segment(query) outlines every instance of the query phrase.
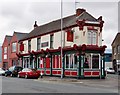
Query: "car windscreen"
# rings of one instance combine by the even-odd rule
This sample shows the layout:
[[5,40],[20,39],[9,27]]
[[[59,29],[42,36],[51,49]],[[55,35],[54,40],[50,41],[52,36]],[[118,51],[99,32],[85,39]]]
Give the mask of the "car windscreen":
[[28,68],[25,68],[21,71],[25,72],[29,72],[32,71],[32,70]]

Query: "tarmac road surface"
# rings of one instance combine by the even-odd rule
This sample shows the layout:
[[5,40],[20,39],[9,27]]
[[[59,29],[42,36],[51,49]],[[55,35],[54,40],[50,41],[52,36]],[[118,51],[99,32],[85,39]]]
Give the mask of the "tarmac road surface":
[[[92,86],[82,85],[82,82],[79,83],[79,85],[76,85],[77,81],[76,83],[71,82],[73,83],[67,82],[59,82],[51,81],[36,79],[28,79],[20,78],[6,77],[2,76],[2,93],[118,93],[118,90],[116,89],[112,89],[112,90],[108,88],[102,87],[93,86],[92,88]],[[85,82],[84,80],[83,82]]]

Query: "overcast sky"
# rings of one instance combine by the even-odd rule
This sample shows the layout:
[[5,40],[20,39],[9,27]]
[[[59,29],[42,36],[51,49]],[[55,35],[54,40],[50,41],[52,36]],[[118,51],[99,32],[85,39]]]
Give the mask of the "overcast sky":
[[[40,25],[41,25],[49,22],[60,18],[61,16],[60,3],[61,5],[60,0],[52,0],[50,3],[50,0],[46,1],[48,0],[36,1],[26,0],[18,2],[18,0],[10,0],[9,2],[6,0],[0,0],[0,43],[4,43],[3,42],[5,35],[12,35],[14,31],[19,32],[25,32],[29,33],[33,28],[34,22],[36,20],[39,26]],[[103,44],[107,45],[108,48],[111,48],[111,44],[114,38],[118,31],[118,4],[117,0],[113,1],[115,2],[110,2],[113,0],[109,0],[109,2],[97,2],[95,1],[101,1],[99,0],[92,0],[92,2],[86,2],[90,0],[80,0],[76,0],[76,1],[80,3],[76,3],[76,7],[75,4],[75,0],[68,0],[69,1],[64,0],[62,0],[67,2],[63,2],[63,16],[67,16],[71,15],[75,13],[75,8],[83,8],[92,15],[96,18],[100,17],[98,16],[103,16],[103,20],[105,21],[103,29],[103,40],[104,38]]]

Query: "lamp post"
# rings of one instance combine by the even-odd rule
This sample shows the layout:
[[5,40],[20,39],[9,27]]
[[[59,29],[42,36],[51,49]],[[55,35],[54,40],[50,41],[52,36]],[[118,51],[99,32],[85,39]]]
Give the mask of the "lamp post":
[[61,72],[61,80],[63,77],[63,50],[62,52],[63,44],[63,37],[62,33],[63,29],[63,20],[62,15],[63,17],[63,11],[62,6],[63,8],[62,0],[61,1],[61,65],[62,63]]

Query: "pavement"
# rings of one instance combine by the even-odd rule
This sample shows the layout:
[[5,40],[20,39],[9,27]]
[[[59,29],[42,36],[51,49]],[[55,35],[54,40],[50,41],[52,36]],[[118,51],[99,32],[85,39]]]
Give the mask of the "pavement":
[[48,82],[57,83],[55,82],[64,83],[69,83],[77,85],[81,85],[85,86],[94,87],[100,88],[111,89],[112,90],[113,89],[118,92],[118,88],[120,88],[120,85],[117,84],[120,83],[120,81],[118,77],[118,75],[110,74],[108,75],[107,75],[106,79],[84,79],[70,78],[66,78],[66,77],[62,79],[59,77],[55,77],[51,76],[53,77],[47,76],[43,76],[43,78],[40,78],[36,81]]

